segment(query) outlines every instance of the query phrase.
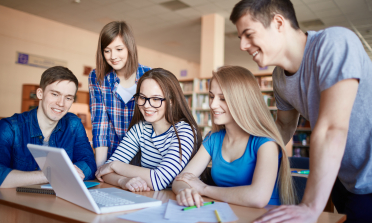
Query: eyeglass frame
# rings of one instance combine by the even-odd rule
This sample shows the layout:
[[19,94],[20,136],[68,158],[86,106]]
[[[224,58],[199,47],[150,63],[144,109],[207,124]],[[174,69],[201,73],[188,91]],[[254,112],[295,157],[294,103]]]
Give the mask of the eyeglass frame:
[[[142,96],[145,100],[145,102],[141,105],[138,104],[138,99],[135,99],[140,96],[140,93],[136,93],[138,94],[133,95],[138,106],[144,106],[148,100],[150,106],[154,108],[160,108],[162,106],[162,102],[166,100],[165,98],[153,97],[148,98],[143,96]],[[160,100],[161,101],[160,106],[156,107],[155,107],[151,104],[150,99],[153,99],[151,98],[156,98]]]

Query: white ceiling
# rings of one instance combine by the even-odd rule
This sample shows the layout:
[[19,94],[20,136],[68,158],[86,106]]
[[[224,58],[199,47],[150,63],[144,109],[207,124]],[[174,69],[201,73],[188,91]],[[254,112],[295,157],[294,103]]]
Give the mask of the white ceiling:
[[[170,0],[80,0],[80,3],[76,3],[72,0],[0,0],[0,4],[12,8],[70,25],[98,33],[104,25],[113,20],[125,20],[132,26],[138,45],[179,57],[191,61],[199,63],[200,57],[201,16],[212,13],[217,13],[225,17],[225,34],[231,34],[236,33],[236,28],[228,19],[233,7],[239,0],[179,0],[191,7],[175,11],[171,11],[159,4]],[[292,0],[302,30],[318,30],[333,26],[344,26],[360,33],[368,44],[372,47],[372,0]],[[239,50],[239,39],[234,35],[226,35],[225,42],[225,64],[241,65],[246,67],[255,66],[248,54]],[[300,23],[316,19],[320,19],[325,25],[312,27],[305,27]],[[366,50],[372,60],[372,54],[365,44]]]

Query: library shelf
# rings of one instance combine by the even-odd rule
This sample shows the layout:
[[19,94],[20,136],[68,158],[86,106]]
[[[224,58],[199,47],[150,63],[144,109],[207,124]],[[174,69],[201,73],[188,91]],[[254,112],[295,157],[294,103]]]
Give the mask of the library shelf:
[[304,145],[299,143],[293,143],[293,147],[301,147],[299,148],[304,147],[306,148],[311,146],[308,144]]

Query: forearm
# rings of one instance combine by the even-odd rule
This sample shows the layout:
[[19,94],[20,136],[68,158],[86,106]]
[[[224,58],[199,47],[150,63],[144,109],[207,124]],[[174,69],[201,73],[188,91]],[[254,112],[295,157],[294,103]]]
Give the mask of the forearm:
[[302,202],[316,212],[320,214],[323,210],[328,199],[338,173],[345,148],[347,136],[347,129],[329,129],[324,131],[315,129],[311,137],[310,158],[310,171],[304,196]]
[[244,206],[256,208],[262,208],[266,206],[270,200],[272,192],[264,191],[260,190],[259,188],[255,188],[251,186],[228,187],[206,186],[200,195],[202,195],[225,202]]
[[95,159],[97,166],[97,168],[101,166],[105,163],[107,159],[107,155],[108,147],[102,146],[103,147],[99,147],[95,148]]
[[0,187],[3,188],[11,188],[36,184],[48,183],[48,181],[42,171],[26,171],[12,170],[8,175],[3,182]]
[[141,178],[146,182],[149,188],[153,190],[152,182],[151,180],[150,173],[150,169],[142,167],[135,166],[121,162],[122,161],[113,161],[112,169],[118,174],[122,176],[124,176],[128,178],[140,177]]
[[129,178],[120,175],[116,173],[111,173],[106,175],[105,175],[102,177],[105,183],[108,183],[115,186],[122,186],[123,189],[128,189],[125,187],[125,183],[128,179]]
[[294,133],[296,129],[297,128],[296,123],[289,123],[285,124],[281,122],[278,120],[277,119],[275,123],[282,137],[283,141],[285,145],[290,141],[293,136]]
[[172,185],[172,189],[173,191],[176,195],[180,193],[179,192],[185,189],[190,188],[191,188],[186,182],[182,181],[180,181],[174,180]]

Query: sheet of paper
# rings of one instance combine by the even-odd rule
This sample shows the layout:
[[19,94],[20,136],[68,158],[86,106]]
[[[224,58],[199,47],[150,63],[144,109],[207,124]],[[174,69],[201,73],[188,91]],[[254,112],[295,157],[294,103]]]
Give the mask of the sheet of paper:
[[193,209],[185,211],[181,210],[185,207],[183,206],[179,206],[175,200],[169,200],[165,215],[165,219],[175,220],[179,219],[186,220],[190,222],[217,222],[217,219],[214,210],[217,210],[223,223],[226,222],[234,221],[238,220],[238,218],[227,203],[219,202],[198,208]]
[[120,218],[133,221],[144,223],[190,223],[194,223],[193,221],[176,219],[174,220],[169,220],[164,218],[166,208],[167,208],[168,203],[165,203],[160,206],[149,208],[123,215],[117,216]]

